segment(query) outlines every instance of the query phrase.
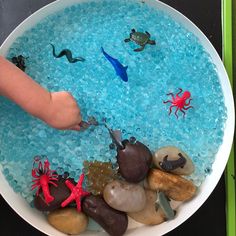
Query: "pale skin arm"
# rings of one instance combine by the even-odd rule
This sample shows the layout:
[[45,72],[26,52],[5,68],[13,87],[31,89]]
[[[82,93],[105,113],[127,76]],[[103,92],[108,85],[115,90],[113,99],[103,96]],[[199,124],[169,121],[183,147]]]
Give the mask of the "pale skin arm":
[[79,130],[80,128],[81,117],[80,110],[75,100],[71,94],[67,92],[55,92],[51,93],[42,87],[22,71],[10,62],[1,56],[0,57],[0,95],[4,96],[19,105],[23,109],[27,112],[36,117],[42,120],[49,125],[55,128],[60,129],[70,129]]

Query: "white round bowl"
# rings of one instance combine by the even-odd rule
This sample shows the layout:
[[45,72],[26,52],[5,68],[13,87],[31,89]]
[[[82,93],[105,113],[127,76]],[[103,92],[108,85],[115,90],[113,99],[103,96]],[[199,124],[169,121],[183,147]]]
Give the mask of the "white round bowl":
[[[217,69],[225,100],[225,105],[227,108],[227,118],[225,126],[223,141],[216,156],[215,161],[212,167],[212,172],[205,180],[199,189],[196,197],[192,200],[179,206],[177,217],[173,220],[151,227],[144,226],[139,224],[131,224],[127,231],[127,235],[143,236],[144,235],[163,235],[177,227],[191,216],[207,199],[217,184],[225,168],[229,156],[233,138],[235,117],[233,95],[226,71],[221,60],[216,51],[204,34],[189,20],[179,12],[163,3],[156,0],[148,0],[147,2],[156,8],[165,12],[199,38],[200,42],[211,57]],[[0,172],[0,193],[12,208],[24,219],[33,226],[44,233],[53,236],[63,236],[64,234],[59,232],[48,224],[44,215],[35,209],[32,209],[24,199],[20,195],[15,193],[9,185],[1,171]],[[66,7],[78,3],[84,2],[87,0],[59,0],[42,8],[29,17],[18,26],[9,36],[5,41],[0,48],[0,55],[5,56],[11,45],[14,41],[28,29],[32,27],[45,17]],[[107,235],[103,232],[87,231],[82,235]],[[0,171],[2,168],[0,162]]]

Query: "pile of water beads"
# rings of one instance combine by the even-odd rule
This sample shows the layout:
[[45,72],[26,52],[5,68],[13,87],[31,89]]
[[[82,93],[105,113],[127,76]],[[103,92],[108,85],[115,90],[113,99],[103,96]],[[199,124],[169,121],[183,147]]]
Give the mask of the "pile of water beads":
[[[45,174],[54,184],[48,182],[48,190],[42,191],[43,187],[39,190],[38,196],[35,196],[34,205],[36,208],[50,213],[48,216],[48,221],[58,229],[66,233],[72,234],[81,232],[86,229],[88,221],[87,216],[93,218],[110,234],[122,235],[125,231],[127,226],[127,215],[135,220],[144,224],[158,224],[168,219],[172,219],[175,215],[175,210],[172,209],[172,200],[180,201],[184,201],[192,198],[196,192],[196,187],[189,181],[182,178],[182,175],[190,175],[194,169],[193,161],[196,166],[197,175],[187,177],[194,182],[198,187],[203,180],[205,175],[198,174],[205,171],[208,175],[211,163],[204,161],[203,165],[199,166],[200,161],[199,156],[205,160],[208,150],[204,151],[198,149],[200,144],[191,150],[191,160],[184,152],[177,148],[168,146],[157,150],[153,156],[147,149],[153,150],[164,145],[171,145],[175,144],[188,153],[190,148],[183,146],[183,141],[189,138],[187,134],[192,133],[188,125],[183,126],[190,120],[186,119],[182,119],[183,123],[179,124],[175,121],[175,117],[170,117],[170,121],[164,122],[167,117],[167,108],[165,115],[158,120],[155,115],[149,125],[154,127],[153,133],[157,131],[161,125],[163,128],[159,135],[161,141],[147,132],[142,131],[142,124],[138,128],[143,132],[134,132],[130,124],[125,129],[125,137],[135,135],[137,139],[115,141],[110,147],[115,145],[115,149],[107,151],[106,147],[101,147],[107,145],[106,137],[104,135],[104,131],[97,127],[93,127],[94,131],[96,135],[92,136],[90,127],[88,123],[83,123],[83,129],[89,128],[86,132],[91,134],[92,143],[100,147],[99,152],[93,154],[91,150],[81,152],[89,148],[84,140],[76,140],[78,147],[74,148],[73,144],[74,140],[67,140],[63,146],[63,153],[59,144],[46,146],[46,152],[49,156],[50,163],[47,162],[45,158],[40,159],[41,163],[38,169],[36,183],[42,184],[46,190],[47,186],[43,180],[48,178],[40,178],[40,174]],[[160,103],[164,108],[163,102],[170,103],[169,115],[172,111],[178,119],[178,111],[184,113],[190,106],[192,95],[194,98],[194,109],[190,110],[187,118],[195,119],[194,116],[199,116],[201,107],[198,105],[203,103],[212,94],[204,94],[205,97],[199,97],[199,103],[196,103],[197,93],[191,88],[180,82],[181,86],[173,78],[170,79],[176,83],[170,87],[166,86],[162,87],[162,94],[159,94],[160,100],[156,109],[160,109]],[[120,77],[123,84],[128,81],[128,74],[130,83],[134,82],[130,78],[137,68],[134,68],[135,63],[130,59],[128,64],[130,68],[121,64],[126,62],[120,53],[116,54],[116,57],[122,60],[118,60],[109,55],[111,48],[100,42],[98,46],[106,46],[106,53],[103,49],[103,54],[113,67],[116,72]],[[153,59],[153,55],[149,48],[163,47],[163,42],[157,41],[156,46],[147,45],[149,41],[158,36],[154,35],[155,31],[150,30],[152,37],[145,30],[144,26],[140,32],[132,29],[129,39],[140,46],[139,51],[145,47],[144,52],[148,54]],[[26,173],[27,177],[27,184],[23,186],[20,180],[16,183],[14,182],[17,177],[17,173],[11,174],[7,166],[4,169],[4,174],[18,192],[25,192],[29,190],[30,173]],[[71,51],[67,49],[61,50],[57,55],[54,50],[53,56],[57,58],[65,56],[65,65],[72,66],[68,63],[76,63],[77,61],[84,61],[83,58],[76,58],[77,54],[74,54],[74,48],[69,47]],[[88,166],[84,166],[85,181],[84,190],[81,186],[83,181],[83,174],[80,179],[79,177],[83,170],[80,165],[75,164],[78,159],[75,159],[71,149],[75,150],[76,158],[81,158],[82,154],[85,161],[88,156],[88,165],[96,167],[89,172]],[[60,215],[68,215],[68,219],[74,219],[70,222],[76,221],[75,226],[68,229],[61,229],[62,223],[54,220]],[[137,52],[135,56],[128,51],[129,57],[133,59],[138,55],[135,60],[140,61],[141,74],[145,67],[144,60],[146,55]],[[123,124],[128,122],[116,111],[111,111],[110,121],[112,120],[112,127],[115,127],[118,120],[124,120]],[[137,166],[136,170],[128,168],[130,164],[134,165],[139,157],[137,149],[145,152],[145,157],[142,162],[142,166]],[[78,192],[86,194],[86,190],[93,195],[83,197],[82,209],[83,213],[78,213],[76,209],[80,203],[80,195],[76,196]],[[124,100],[115,100],[117,103],[117,110],[128,110],[127,101],[127,95]],[[110,229],[106,221],[109,215],[114,218],[118,223],[119,229],[113,225]],[[138,86],[144,90],[139,94],[144,94],[145,100],[150,99],[145,93],[146,85],[138,80]],[[130,93],[129,95],[135,100],[135,103],[140,103],[140,108],[145,110],[149,103],[142,103]],[[52,133],[39,128],[39,137],[44,138],[48,136]],[[176,137],[169,141],[173,137],[172,127],[179,126],[181,131]],[[107,172],[113,176],[110,178],[104,177],[97,164],[104,167],[103,172]],[[156,67],[164,71],[170,69],[160,65],[154,61],[150,60],[150,64],[156,64]],[[69,162],[68,159],[61,158],[66,152],[71,153],[73,161]],[[101,186],[95,186],[94,182],[97,175],[101,176]],[[38,58],[31,55],[26,62],[26,66],[31,65],[30,63]],[[81,68],[81,73],[85,72],[82,67],[86,67],[85,63],[90,61],[87,57],[84,63],[78,63]],[[117,156],[117,163],[109,162],[109,160],[113,154]],[[130,119],[138,119],[140,112],[133,111],[133,115]],[[167,92],[170,92],[171,100],[166,101],[168,97],[163,94]],[[100,213],[100,218],[94,213],[94,206]],[[37,141],[32,139],[29,133],[29,138],[34,146]],[[126,204],[120,196],[124,196],[129,200]],[[104,92],[112,91],[113,83]],[[132,44],[124,44],[126,47],[134,49]],[[223,104],[219,98],[216,102],[219,106]],[[49,163],[56,170],[54,171],[49,170]],[[24,166],[18,163],[19,166],[28,170],[29,166]],[[112,189],[116,189],[116,196],[112,195]],[[199,48],[195,48],[197,54],[202,52]],[[49,197],[44,197],[44,191],[49,193]],[[60,156],[54,155],[52,158],[51,153],[60,153]],[[184,88],[184,91],[177,91],[178,87]],[[137,123],[142,123],[144,118],[137,120]],[[70,202],[69,207],[61,208],[66,204]],[[124,37],[130,32],[127,28]],[[103,67],[110,64],[105,62],[106,64],[101,63]],[[28,201],[31,202],[30,196],[26,196]],[[49,54],[52,55],[49,41],[48,43],[50,49]],[[21,60],[21,64],[25,68],[25,63]],[[153,115],[149,111],[147,118]],[[220,138],[215,146],[222,142]],[[166,188],[161,188],[164,181]],[[223,119],[215,122],[220,126],[219,124]],[[151,89],[150,94],[157,92]],[[102,68],[94,66],[98,71]],[[121,37],[119,46],[124,39]],[[98,50],[94,52],[97,58]],[[74,68],[70,67],[74,74],[75,72]],[[120,168],[117,174],[117,164]],[[124,127],[120,122],[119,128]],[[11,166],[17,165],[12,161]],[[172,185],[173,180],[178,184]],[[51,79],[48,83],[55,83]],[[213,112],[211,119],[215,119]],[[140,170],[143,176],[138,175]],[[55,44],[58,51],[59,45]],[[87,106],[92,106],[90,101]],[[37,132],[36,127],[32,132]],[[28,145],[27,140],[22,140]],[[97,135],[99,135],[97,139],[93,137]],[[80,180],[78,186],[76,180]],[[207,144],[208,148],[213,145]],[[159,183],[156,179],[162,180]],[[172,128],[167,128],[171,124]],[[18,129],[18,124],[14,128]],[[61,152],[56,152],[57,148]],[[170,203],[167,199],[172,199]],[[64,42],[63,46],[68,45]],[[217,90],[213,92],[218,94]],[[114,134],[113,138],[118,136]],[[135,203],[132,206],[133,199]],[[186,84],[190,85],[190,81]],[[92,87],[89,88],[93,92]],[[133,160],[128,163],[131,158]],[[61,159],[64,163],[60,163]],[[175,48],[174,44],[171,47]],[[188,88],[191,92],[187,91]]]

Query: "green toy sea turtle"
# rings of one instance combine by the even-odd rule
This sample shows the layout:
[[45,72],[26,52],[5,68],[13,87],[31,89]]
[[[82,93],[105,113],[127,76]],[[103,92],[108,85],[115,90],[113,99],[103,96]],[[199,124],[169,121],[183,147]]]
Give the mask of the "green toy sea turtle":
[[146,44],[156,45],[155,40],[150,40],[151,35],[146,31],[145,32],[145,33],[140,32],[136,32],[135,29],[132,29],[130,35],[131,36],[123,41],[128,42],[132,41],[131,40],[135,42],[137,44],[141,46],[141,47],[134,50],[136,52],[142,51],[144,48]]

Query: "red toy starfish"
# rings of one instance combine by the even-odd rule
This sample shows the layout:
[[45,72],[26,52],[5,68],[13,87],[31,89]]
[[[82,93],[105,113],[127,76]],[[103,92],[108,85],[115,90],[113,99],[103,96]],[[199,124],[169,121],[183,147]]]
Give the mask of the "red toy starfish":
[[78,182],[76,186],[75,186],[68,180],[65,181],[65,183],[70,190],[71,190],[71,194],[70,195],[65,201],[61,203],[61,207],[65,207],[66,206],[70,203],[75,200],[76,201],[77,209],[80,213],[81,209],[81,198],[84,196],[88,196],[90,193],[83,190],[82,186],[84,178],[84,174],[81,174],[81,175]]

